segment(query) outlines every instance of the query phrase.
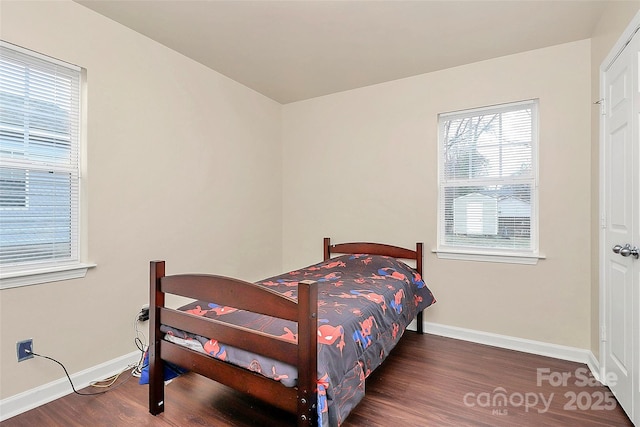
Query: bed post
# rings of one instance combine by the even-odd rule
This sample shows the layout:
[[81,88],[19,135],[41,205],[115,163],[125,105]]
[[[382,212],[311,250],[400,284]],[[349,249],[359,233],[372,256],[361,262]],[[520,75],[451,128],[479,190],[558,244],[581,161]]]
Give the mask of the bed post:
[[150,322],[149,326],[150,340],[148,351],[149,377],[149,411],[152,415],[156,415],[164,411],[164,379],[163,374],[164,368],[163,363],[160,357],[160,344],[161,338],[159,313],[160,307],[164,307],[165,301],[165,295],[160,286],[161,278],[165,276],[165,261],[152,261],[150,264]]
[[305,280],[298,283],[298,373],[297,426],[316,426],[318,421],[317,408],[317,301],[318,297],[317,282]]
[[[416,243],[416,269],[422,278],[423,275],[423,243]],[[423,311],[420,311],[417,315],[416,321],[417,323],[417,334],[424,334],[423,325]]]
[[324,244],[324,261],[327,261],[330,257],[330,238],[326,237],[325,237],[323,242]]

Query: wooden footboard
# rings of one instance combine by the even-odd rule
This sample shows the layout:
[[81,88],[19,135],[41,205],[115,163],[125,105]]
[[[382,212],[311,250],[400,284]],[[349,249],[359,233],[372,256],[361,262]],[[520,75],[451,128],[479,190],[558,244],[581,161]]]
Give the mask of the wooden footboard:
[[[423,243],[416,243],[416,251],[396,246],[384,244],[363,242],[353,243],[331,244],[330,238],[324,238],[324,259],[325,261],[331,258],[333,254],[364,254],[388,256],[399,259],[405,259],[415,261],[416,266],[416,270],[422,277],[423,273]],[[423,334],[423,313],[421,310],[417,315],[417,334]]]
[[[165,276],[165,261],[152,261],[151,265],[150,284],[150,308],[149,385],[149,411],[155,415],[164,411],[164,361],[170,362],[256,397],[284,410],[297,414],[298,426],[308,426],[317,424],[316,404],[317,356],[317,283],[308,281],[300,282],[298,288],[298,299],[295,300],[251,283],[226,277],[210,275],[181,275]],[[285,387],[281,383],[162,339],[161,324],[204,336],[212,336],[228,345],[247,350],[296,366],[298,370],[298,380],[296,388]],[[165,307],[165,294],[174,294],[198,300],[210,301],[298,323],[298,340],[297,344],[275,336],[212,319],[200,317]]]

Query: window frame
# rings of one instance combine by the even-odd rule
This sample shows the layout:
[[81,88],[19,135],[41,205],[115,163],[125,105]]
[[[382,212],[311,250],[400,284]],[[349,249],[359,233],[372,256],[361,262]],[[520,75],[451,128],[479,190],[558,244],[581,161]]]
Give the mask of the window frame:
[[[522,101],[512,102],[438,114],[438,181],[437,246],[434,251],[439,258],[446,259],[526,264],[535,264],[546,257],[539,252],[539,156],[538,158],[540,111],[538,98]],[[459,181],[453,180],[446,180],[444,173],[445,163],[445,122],[453,120],[518,110],[530,107],[532,111],[531,160],[531,177],[526,180],[531,183],[531,208],[529,229],[530,239],[530,248],[521,249],[500,247],[484,247],[457,245],[445,241],[446,232],[445,205],[445,187],[462,187],[466,185],[495,185],[499,182],[509,184],[521,184],[525,181],[509,179],[504,177],[498,178],[472,178]]]
[[[55,163],[46,164],[37,159],[21,160],[12,161],[10,157],[3,158],[3,167],[25,172],[25,206],[6,206],[0,207],[0,213],[19,210],[29,211],[29,176],[31,172],[39,173],[48,170],[52,173],[62,172],[78,183],[69,186],[70,225],[70,256],[61,259],[54,257],[43,259],[36,262],[29,262],[21,261],[3,265],[0,269],[0,289],[4,289],[84,277],[88,269],[96,265],[83,261],[85,237],[83,232],[82,197],[82,179],[85,166],[83,160],[83,152],[85,147],[86,105],[85,71],[80,67],[21,47],[4,41],[0,40],[0,47],[4,52],[9,51],[8,56],[16,55],[25,58],[25,63],[33,64],[45,62],[56,67],[63,67],[68,70],[72,70],[77,77],[77,105],[73,102],[73,108],[77,110],[77,128],[72,132],[76,137],[70,139],[71,149],[78,156],[69,167],[57,167]],[[74,185],[78,186],[75,192],[71,191]]]

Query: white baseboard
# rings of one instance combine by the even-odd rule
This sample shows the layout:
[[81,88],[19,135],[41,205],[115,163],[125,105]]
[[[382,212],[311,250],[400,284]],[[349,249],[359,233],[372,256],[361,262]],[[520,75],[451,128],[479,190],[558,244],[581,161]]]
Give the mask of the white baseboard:
[[599,363],[593,353],[589,350],[543,342],[503,335],[427,322],[424,322],[424,331],[427,333],[482,344],[533,354],[586,364],[591,371],[596,380],[600,381]]
[[601,379],[602,377],[601,378],[600,366],[599,361],[591,351],[589,351],[588,360],[586,363],[589,368],[595,379],[604,384]]
[[[67,378],[65,377],[13,396],[0,400],[0,422],[57,399],[73,392]],[[92,382],[107,378],[120,372],[128,366],[137,363],[140,358],[140,352],[136,351],[90,368],[72,375],[71,376],[74,385],[77,390],[87,387]]]
[[[596,379],[600,380],[599,362],[590,350],[582,349],[503,335],[427,322],[424,322],[424,331],[427,333],[467,341],[513,350],[586,364]],[[71,393],[72,391],[66,377],[60,379],[5,399],[0,401],[0,422]],[[108,377],[137,362],[141,354],[136,351],[72,375],[72,379],[77,389],[86,387],[93,381]],[[407,329],[416,330],[415,321]]]

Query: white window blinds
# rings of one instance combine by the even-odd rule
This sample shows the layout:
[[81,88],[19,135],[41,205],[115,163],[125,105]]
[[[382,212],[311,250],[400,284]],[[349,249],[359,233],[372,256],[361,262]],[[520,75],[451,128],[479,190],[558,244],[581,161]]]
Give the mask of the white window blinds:
[[79,178],[80,71],[77,67],[33,53],[6,43],[0,43],[0,269],[24,269],[79,262],[78,240]]
[[455,249],[476,253],[515,253],[530,254],[537,251],[537,186],[536,182],[537,124],[537,100],[439,115],[439,250]]

